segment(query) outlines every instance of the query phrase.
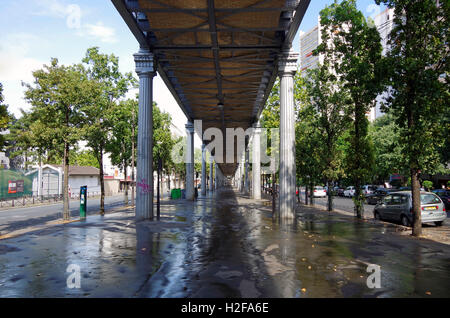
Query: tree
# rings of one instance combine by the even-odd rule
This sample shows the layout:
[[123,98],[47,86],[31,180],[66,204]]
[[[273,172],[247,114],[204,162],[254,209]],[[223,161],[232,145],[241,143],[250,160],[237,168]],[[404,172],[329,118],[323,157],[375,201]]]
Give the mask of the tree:
[[448,1],[425,0],[421,1],[405,0],[376,0],[377,4],[383,3],[395,10],[394,27],[389,37],[389,43],[390,49],[387,55],[387,60],[390,66],[389,71],[389,84],[391,88],[385,102],[385,111],[392,113],[395,117],[400,130],[402,150],[411,178],[414,222],[412,232],[413,236],[420,236],[422,232],[420,192],[419,178],[422,171],[426,169],[431,170],[436,167],[439,160],[437,148],[444,143],[441,133],[443,128],[436,124],[444,112],[448,113],[450,96],[449,89],[449,23],[450,5]]
[[[11,119],[11,117],[8,112],[8,106],[3,104],[4,100],[3,93],[3,86],[1,82],[0,85],[0,132],[4,131],[6,130]],[[4,150],[5,144],[5,139],[4,135],[0,134],[0,151]]]
[[103,160],[104,153],[110,137],[111,129],[115,123],[110,121],[110,113],[116,102],[125,95],[129,88],[135,81],[130,72],[124,75],[119,72],[119,60],[114,54],[108,55],[100,53],[98,47],[88,48],[85,58],[81,61],[84,63],[82,67],[91,84],[91,91],[95,93],[88,104],[83,107],[82,111],[84,115],[83,136],[87,142],[87,146],[93,150],[98,161],[100,169],[100,185],[101,189],[100,212],[103,216],[105,212],[104,204],[105,194]]
[[87,166],[94,167],[99,169],[99,165],[97,159],[94,154],[93,151],[88,149],[89,150],[85,150],[78,152],[73,152],[72,151],[73,155],[70,159],[70,164],[72,165],[83,166]]
[[34,80],[34,84],[24,84],[26,88],[25,95],[25,99],[32,105],[31,116],[33,122],[30,126],[33,136],[33,144],[39,149],[41,156],[44,149],[53,149],[62,153],[64,170],[63,195],[64,202],[63,215],[65,220],[70,219],[68,190],[69,166],[69,156],[70,148],[74,146],[80,139],[80,131],[81,117],[80,110],[90,98],[86,92],[90,92],[87,79],[79,67],[58,65],[58,59],[52,59],[50,65],[44,65],[44,68],[33,72]]
[[310,204],[313,205],[313,190],[315,185],[321,181],[323,172],[325,168],[323,157],[322,149],[324,149],[324,140],[314,123],[315,119],[315,115],[310,107],[305,107],[300,111],[298,120],[296,123],[296,164],[298,177],[303,180],[303,182],[306,186],[306,203],[308,196],[308,188],[309,190]]
[[360,187],[370,174],[373,161],[373,148],[368,137],[368,121],[366,114],[376,103],[376,98],[383,90],[382,76],[383,72],[381,39],[378,31],[369,24],[362,13],[356,9],[356,0],[345,0],[340,3],[335,2],[320,12],[322,43],[316,51],[327,56],[334,56],[334,71],[341,90],[347,96],[344,101],[346,112],[352,119],[352,128],[350,132],[349,144],[346,159],[347,174],[354,180],[355,192],[354,202],[357,218],[362,218],[364,198]]
[[325,62],[316,69],[311,70],[307,77],[306,84],[306,88],[309,100],[306,107],[305,112],[309,112],[309,119],[311,119],[312,128],[316,130],[322,140],[320,145],[323,150],[321,157],[323,161],[323,169],[322,174],[325,179],[328,190],[328,211],[333,211],[333,195],[332,190],[334,182],[339,178],[339,160],[337,148],[337,142],[339,137],[346,128],[349,119],[344,110],[345,91],[339,89],[339,84],[336,77],[331,70],[331,66],[338,62],[333,60],[334,56],[325,56]]
[[395,122],[395,118],[390,114],[386,114],[378,118],[369,126],[369,133],[374,145],[375,155],[374,178],[379,184],[383,184],[394,173],[404,174],[405,173],[402,162],[402,150],[399,143],[400,141],[399,128]]
[[[130,99],[116,104],[111,110],[110,117],[109,119],[114,123],[110,140],[106,146],[106,150],[112,155],[110,156],[112,164],[121,167],[124,172],[125,180],[127,180],[127,171],[128,167],[133,166],[132,160],[134,160],[132,153],[133,149],[133,142],[137,145],[137,138],[136,129],[137,122],[133,120],[133,114],[138,114],[138,101]],[[128,203],[128,186],[126,185],[124,193],[124,201],[127,206]]]

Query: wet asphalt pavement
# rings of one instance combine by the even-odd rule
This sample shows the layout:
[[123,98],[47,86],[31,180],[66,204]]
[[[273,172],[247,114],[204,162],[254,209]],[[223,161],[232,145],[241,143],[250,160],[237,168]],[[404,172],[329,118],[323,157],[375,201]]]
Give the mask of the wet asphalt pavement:
[[[166,201],[162,206],[162,220],[158,222],[145,221],[135,224],[133,211],[90,217],[86,222],[54,227],[14,238],[0,241],[0,297],[250,297],[450,297],[450,246],[426,240],[399,235],[397,227],[372,221],[358,221],[351,217],[320,212],[312,208],[299,207],[297,221],[281,225],[272,221],[270,205],[263,201],[255,201],[239,195],[230,189],[225,189],[194,202]],[[368,264],[381,265],[381,289],[371,289],[366,286]],[[70,274],[66,270],[71,263],[79,266],[81,273],[81,289],[68,289],[66,281]]]
[[[41,225],[47,222],[59,220],[63,219],[63,204],[61,202],[55,204],[39,205],[6,209],[0,209],[0,234],[4,234],[29,227]],[[124,195],[117,195],[105,197],[105,211],[107,212],[124,204]],[[88,202],[87,215],[98,214],[100,209],[100,198],[88,198]],[[80,216],[80,206],[78,200],[70,200],[70,214],[72,218]]]

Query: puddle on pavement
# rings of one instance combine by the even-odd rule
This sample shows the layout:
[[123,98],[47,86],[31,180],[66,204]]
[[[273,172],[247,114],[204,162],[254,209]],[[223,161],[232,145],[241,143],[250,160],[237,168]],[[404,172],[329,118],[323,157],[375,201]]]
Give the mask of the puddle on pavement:
[[[86,223],[69,225],[53,233],[33,234],[20,238],[7,240],[6,245],[0,245],[0,297],[242,297],[380,297],[425,296],[428,291],[434,296],[449,297],[450,275],[449,247],[443,245],[420,241],[392,234],[392,230],[384,225],[356,222],[352,219],[333,215],[308,213],[301,214],[296,223],[280,225],[272,221],[270,207],[259,205],[246,198],[236,198],[233,191],[223,191],[188,206],[180,203],[163,206],[162,215],[169,221],[140,223],[136,225],[129,215],[119,214],[95,218]],[[368,264],[381,265],[381,289],[369,289],[366,284]],[[67,289],[67,268],[72,263],[81,268],[81,289]]]

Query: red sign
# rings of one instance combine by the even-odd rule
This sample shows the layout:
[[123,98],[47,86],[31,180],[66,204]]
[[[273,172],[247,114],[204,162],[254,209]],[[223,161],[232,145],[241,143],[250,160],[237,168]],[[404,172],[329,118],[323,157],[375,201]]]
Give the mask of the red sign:
[[16,181],[11,181],[10,179],[8,182],[8,194],[13,194],[17,193],[17,186]]
[[24,193],[24,180],[19,180],[15,181],[9,180],[8,183],[8,194]]

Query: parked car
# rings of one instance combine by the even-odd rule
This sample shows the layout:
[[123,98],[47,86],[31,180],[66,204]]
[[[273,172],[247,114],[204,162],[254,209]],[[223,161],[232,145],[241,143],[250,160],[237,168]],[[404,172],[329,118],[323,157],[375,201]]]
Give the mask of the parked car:
[[327,195],[327,193],[324,187],[319,186],[315,186],[317,187],[314,187],[314,192],[313,196],[316,197],[326,197]]
[[433,190],[432,192],[438,195],[444,203],[447,211],[450,211],[450,192],[449,190],[441,189],[436,189],[438,190]]
[[362,192],[364,195],[365,196],[375,193],[373,192],[376,191],[377,187],[372,185],[365,185],[361,187]]
[[338,188],[337,191],[337,195],[341,197],[344,197],[344,193],[345,189],[343,188]]
[[366,200],[367,204],[371,204],[375,205],[379,202],[387,195],[391,192],[393,192],[394,191],[389,189],[383,188],[378,188],[378,189],[374,191],[375,192],[366,196]]
[[[412,204],[412,196],[411,192],[401,191],[403,192],[393,192],[385,196],[374,208],[374,215],[375,219],[396,221],[401,222],[402,225],[409,226],[413,223]],[[436,226],[441,226],[447,217],[445,206],[441,199],[436,194],[429,192],[421,192],[420,196],[422,215],[421,214],[422,223],[435,223]]]
[[348,186],[344,192],[344,197],[353,197],[355,194],[355,187],[353,186],[349,186],[349,188]]
[[[400,191],[410,191],[412,190],[411,187],[401,187],[397,190]],[[425,191],[425,189],[421,187],[420,190],[421,191]]]
[[[334,187],[333,187],[331,191],[333,191],[330,193],[334,196],[338,195],[338,191],[340,188],[336,186]],[[327,193],[328,195],[328,192]]]

